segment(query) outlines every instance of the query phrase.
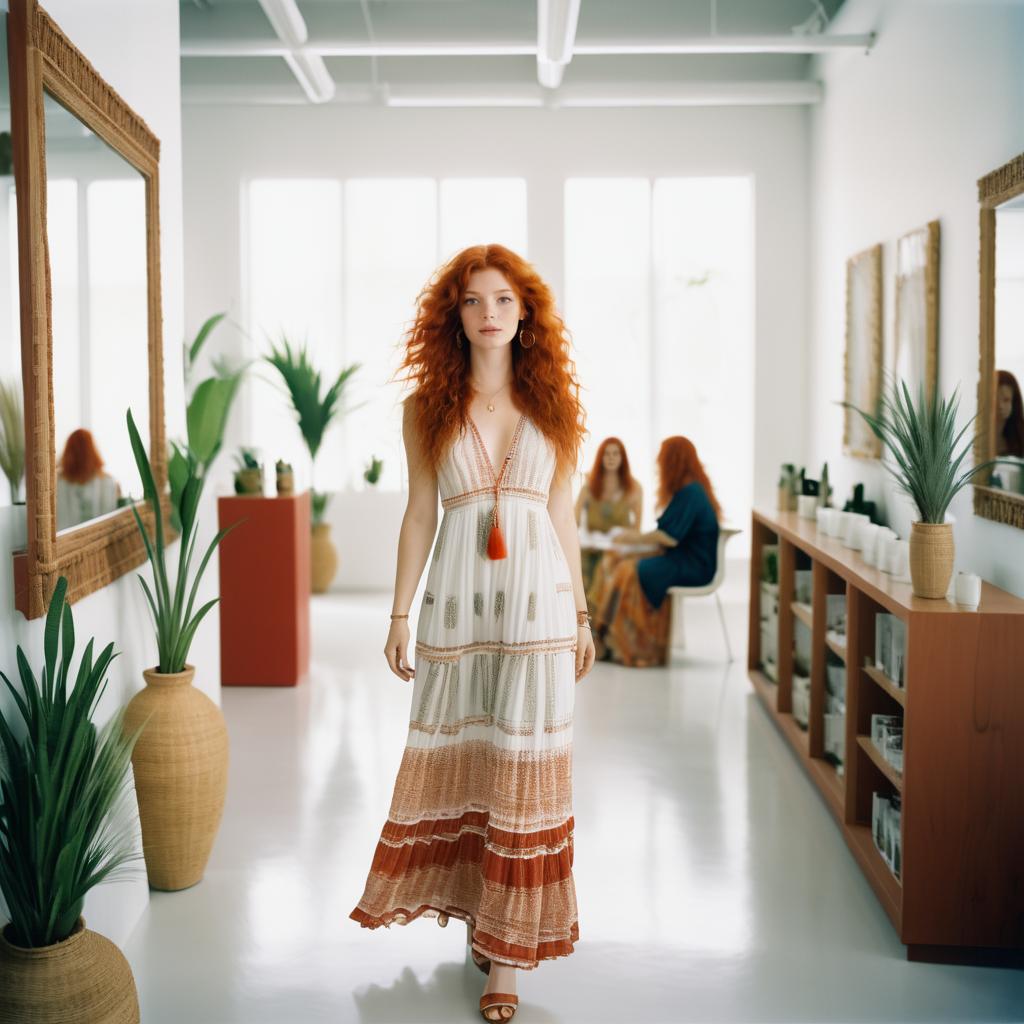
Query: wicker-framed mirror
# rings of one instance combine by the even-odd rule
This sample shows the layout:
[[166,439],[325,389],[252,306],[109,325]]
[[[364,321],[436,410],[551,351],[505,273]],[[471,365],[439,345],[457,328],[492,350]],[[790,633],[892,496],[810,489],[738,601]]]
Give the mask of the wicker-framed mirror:
[[[881,382],[883,349],[882,310],[882,246],[878,244],[850,258],[846,266],[846,317],[844,371],[844,401],[874,414],[878,406]],[[850,408],[845,408],[844,414],[843,449],[845,454],[863,458],[878,458],[881,454],[881,443],[860,416]]]
[[[31,619],[42,615],[57,577],[67,576],[69,601],[94,592],[144,561],[147,554],[127,495],[142,495],[125,454],[125,410],[131,405],[137,421],[147,425],[151,465],[167,509],[159,234],[159,140],[34,0],[11,0],[8,18],[12,135],[17,202],[22,379],[24,387],[27,545],[14,554],[15,606]],[[90,428],[104,423],[103,463],[119,465],[121,480],[104,488],[91,488],[86,502],[80,475],[71,475],[69,465],[91,464],[98,477],[97,452]],[[70,459],[73,436],[88,435],[87,456]],[[153,524],[144,502],[136,505],[148,528]],[[96,308],[102,304],[112,313],[105,318]]]
[[978,181],[980,212],[980,313],[978,411],[975,440],[975,463],[998,457],[1005,460],[974,487],[974,510],[978,515],[1024,530],[1024,413],[1021,396],[1021,383],[1024,379],[1024,153]]

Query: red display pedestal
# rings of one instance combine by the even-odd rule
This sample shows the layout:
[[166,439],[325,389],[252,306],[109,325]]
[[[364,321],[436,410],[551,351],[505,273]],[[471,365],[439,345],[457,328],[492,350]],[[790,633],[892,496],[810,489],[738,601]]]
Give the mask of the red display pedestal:
[[234,496],[218,498],[218,527],[238,523],[219,544],[221,663],[222,686],[255,685],[294,686],[308,670],[310,646],[310,496],[308,491],[291,497]]

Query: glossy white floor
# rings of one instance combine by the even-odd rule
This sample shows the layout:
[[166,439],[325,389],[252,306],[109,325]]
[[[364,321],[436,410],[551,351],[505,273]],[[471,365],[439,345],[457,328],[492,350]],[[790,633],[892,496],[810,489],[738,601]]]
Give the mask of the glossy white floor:
[[[1024,973],[1008,970],[912,964],[813,787],[758,704],[744,673],[745,595],[737,588],[726,606],[738,659],[727,667],[712,601],[689,601],[687,615],[691,659],[683,668],[630,670],[601,663],[577,690],[574,767],[577,887],[581,937],[574,955],[520,975],[517,1022],[1020,1021],[1024,1012]],[[473,1021],[484,977],[465,959],[465,928],[455,920],[443,931],[433,919],[371,932],[350,921],[388,805],[407,727],[409,688],[388,673],[381,654],[390,597],[375,595],[316,599],[313,606],[314,666],[310,678],[296,689],[228,689],[223,698],[233,750],[225,816],[205,879],[193,889],[174,894],[155,893],[126,950],[138,983],[144,1024],[280,1024]]]

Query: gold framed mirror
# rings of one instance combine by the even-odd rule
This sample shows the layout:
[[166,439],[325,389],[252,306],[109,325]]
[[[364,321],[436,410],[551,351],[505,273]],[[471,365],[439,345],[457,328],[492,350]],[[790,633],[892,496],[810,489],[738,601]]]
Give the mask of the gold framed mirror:
[[978,515],[1024,530],[1024,412],[1022,408],[1021,383],[1024,379],[1024,153],[978,181],[980,212],[980,312],[978,410],[975,444],[975,464],[997,457],[1006,460],[974,487],[974,510]]
[[894,297],[894,372],[896,379],[906,383],[912,395],[916,395],[920,386],[930,395],[938,384],[938,354],[940,226],[936,220],[904,235],[897,240]]
[[[130,405],[140,426],[148,424],[150,460],[167,509],[159,236],[159,140],[68,39],[35,0],[11,0],[8,22],[12,134],[17,203],[22,375],[24,385],[27,548],[14,554],[15,606],[29,618],[41,616],[58,576],[68,577],[68,600],[76,600],[102,587],[145,560],[145,549],[128,496],[142,493],[128,442],[124,415]],[[148,528],[153,524],[144,501],[135,504]]]
[[[873,413],[877,410],[880,393],[883,351],[882,310],[882,246],[878,244],[850,258],[846,266],[846,322],[844,368],[844,400],[860,409]],[[843,449],[845,454],[863,458],[878,458],[881,454],[881,443],[859,414],[847,407],[844,414]]]

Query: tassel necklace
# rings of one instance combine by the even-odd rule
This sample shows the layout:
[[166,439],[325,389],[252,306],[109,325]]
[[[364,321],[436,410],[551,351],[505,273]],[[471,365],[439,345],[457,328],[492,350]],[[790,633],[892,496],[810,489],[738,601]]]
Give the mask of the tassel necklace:
[[500,484],[513,453],[515,445],[514,440],[495,482],[495,501],[492,514],[492,526],[488,537],[487,550],[488,557],[492,560],[500,560],[507,557],[507,551],[505,541],[501,530],[499,518],[499,500]]
[[507,548],[501,528],[499,510],[501,485],[507,470],[514,456],[518,443],[520,433],[525,416],[521,416],[513,436],[499,473],[494,473],[486,448],[473,420],[470,415],[470,423],[478,445],[494,482],[494,504],[491,515],[491,528],[489,532],[486,550],[488,558],[492,560],[500,560],[507,557]]

